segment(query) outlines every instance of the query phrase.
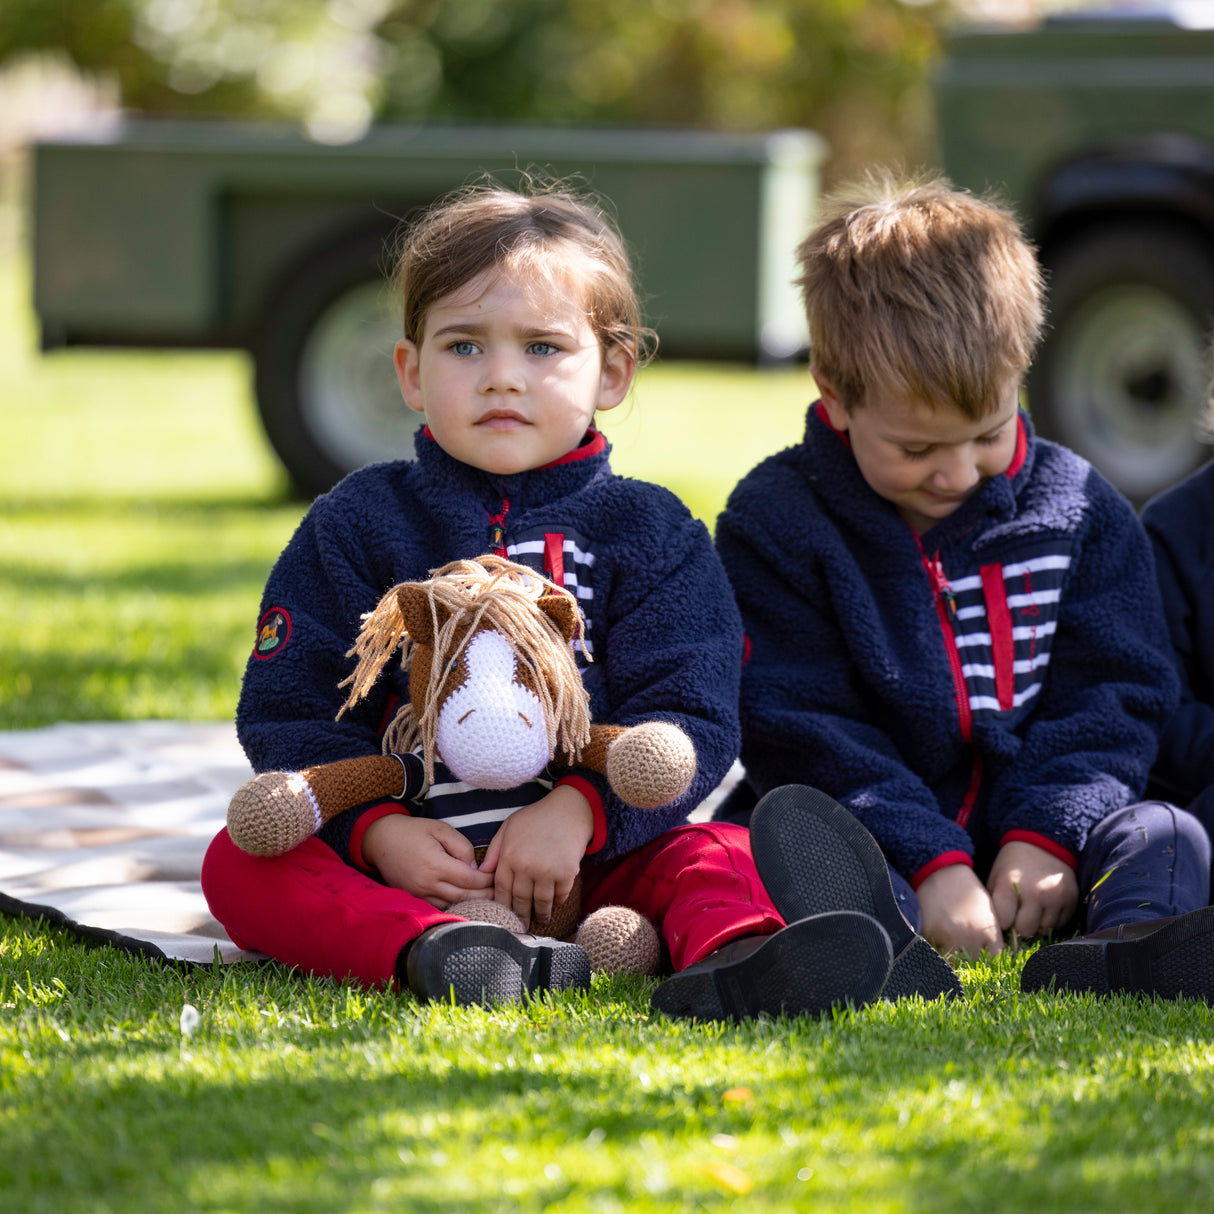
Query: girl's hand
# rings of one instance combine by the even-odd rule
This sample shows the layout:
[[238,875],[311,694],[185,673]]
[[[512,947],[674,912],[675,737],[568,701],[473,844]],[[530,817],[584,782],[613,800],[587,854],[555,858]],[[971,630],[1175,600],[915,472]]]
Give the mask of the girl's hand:
[[362,849],[364,862],[376,868],[388,885],[405,890],[441,909],[457,901],[492,898],[493,875],[476,868],[474,847],[467,838],[446,822],[394,813],[372,822],[363,836]]
[[540,923],[550,918],[553,908],[567,898],[594,830],[593,814],[587,798],[575,788],[560,784],[539,801],[518,810],[503,822],[490,844],[479,871],[494,875],[495,900],[512,908],[526,925],[533,917]]
[[1068,921],[1077,909],[1079,893],[1076,875],[1070,867],[1047,851],[1028,842],[1012,841],[1001,848],[992,867],[987,883],[998,924],[1003,931],[1013,927],[1019,936],[1026,939],[1055,929]]
[[984,950],[993,955],[1002,951],[1003,941],[990,896],[971,868],[962,864],[953,864],[938,870],[923,881],[916,891],[922,912],[923,928],[922,934],[944,954],[958,952],[973,958]]

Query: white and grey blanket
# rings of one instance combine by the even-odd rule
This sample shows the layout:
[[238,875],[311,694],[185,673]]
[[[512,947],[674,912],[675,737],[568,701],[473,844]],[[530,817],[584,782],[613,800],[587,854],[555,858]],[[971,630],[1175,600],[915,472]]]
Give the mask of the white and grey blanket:
[[61,724],[37,730],[0,732],[0,912],[44,918],[85,936],[153,956],[204,963],[260,959],[260,954],[238,950],[209,912],[199,884],[202,859],[209,841],[223,824],[230,795],[252,774],[231,725],[167,722]]

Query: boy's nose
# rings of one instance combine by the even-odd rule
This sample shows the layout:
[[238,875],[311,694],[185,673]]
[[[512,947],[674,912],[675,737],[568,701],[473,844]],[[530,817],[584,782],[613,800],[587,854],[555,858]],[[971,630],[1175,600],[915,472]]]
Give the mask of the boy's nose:
[[934,487],[941,492],[952,493],[964,492],[972,488],[980,478],[977,462],[973,451],[966,445],[943,451],[933,474]]

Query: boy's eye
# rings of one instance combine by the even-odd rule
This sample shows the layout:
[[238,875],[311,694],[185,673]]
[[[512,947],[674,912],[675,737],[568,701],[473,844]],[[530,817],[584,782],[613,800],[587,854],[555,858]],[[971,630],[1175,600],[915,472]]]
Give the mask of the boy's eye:
[[983,446],[992,446],[998,443],[1002,437],[1002,431],[997,431],[993,433],[981,436],[977,440],[978,445]]
[[903,453],[906,458],[911,459],[920,459],[925,458],[932,453],[933,446],[928,446],[912,448],[908,447],[903,447]]
[[528,353],[532,355],[541,356],[548,356],[559,352],[559,348],[550,342],[538,341],[531,343],[528,347]]
[[474,342],[466,340],[460,340],[451,343],[450,347],[451,351],[457,355],[464,356],[468,356],[477,352],[477,348]]

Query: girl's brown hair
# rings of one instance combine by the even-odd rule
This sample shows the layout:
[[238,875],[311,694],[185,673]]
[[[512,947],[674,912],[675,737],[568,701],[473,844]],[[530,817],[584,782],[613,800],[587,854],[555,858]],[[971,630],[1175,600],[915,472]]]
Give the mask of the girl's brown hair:
[[600,203],[557,184],[539,185],[529,182],[520,193],[490,181],[468,187],[440,199],[404,231],[397,246],[394,281],[403,303],[404,337],[420,344],[429,308],[485,271],[496,268],[528,279],[535,278],[582,294],[588,319],[603,349],[623,348],[642,366],[656,350],[656,334],[643,325],[626,246]]
[[826,217],[798,247],[798,260],[810,334],[812,364],[830,381],[847,410],[862,407],[871,388],[892,389],[931,406],[950,405],[976,421],[995,408],[1009,378],[1019,379],[1027,370],[1043,324],[1043,282],[1035,255],[1012,214],[998,204],[957,191],[941,178],[902,185],[880,173],[826,201]]

